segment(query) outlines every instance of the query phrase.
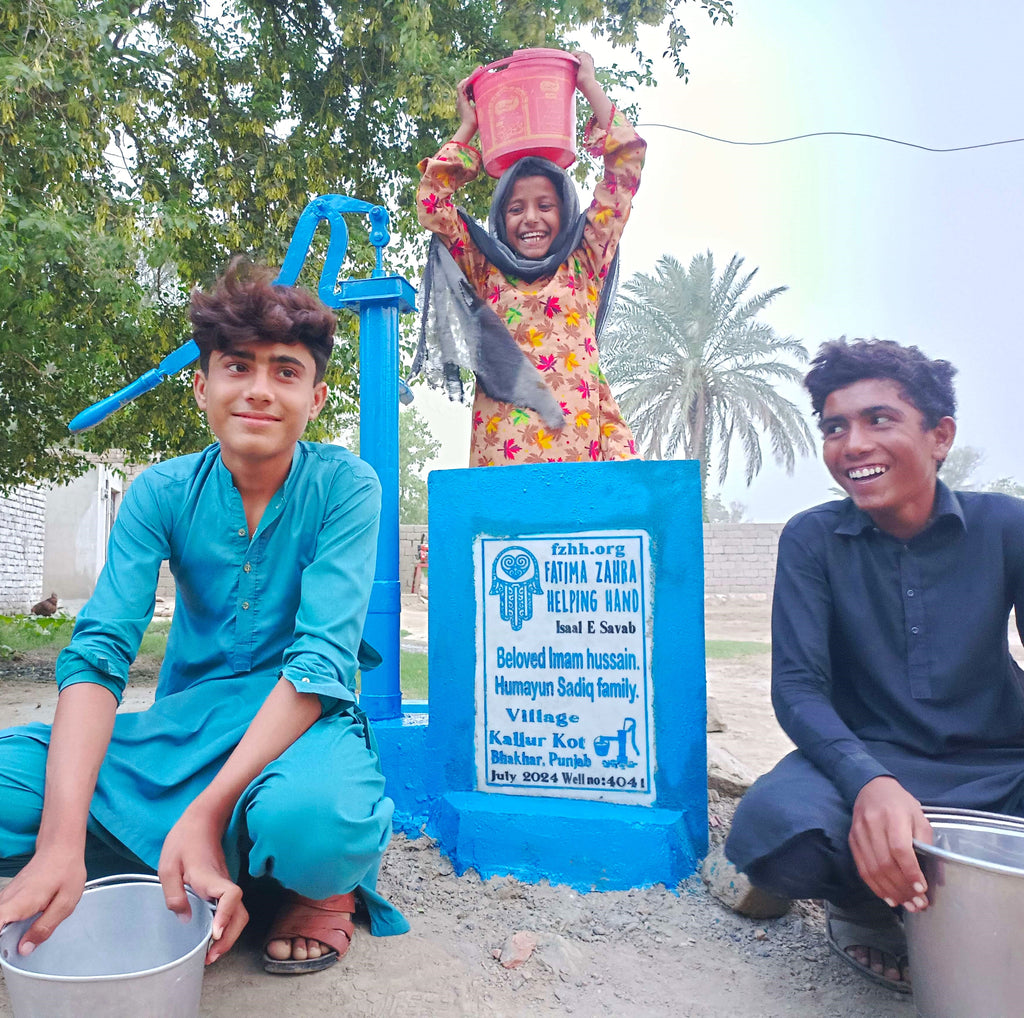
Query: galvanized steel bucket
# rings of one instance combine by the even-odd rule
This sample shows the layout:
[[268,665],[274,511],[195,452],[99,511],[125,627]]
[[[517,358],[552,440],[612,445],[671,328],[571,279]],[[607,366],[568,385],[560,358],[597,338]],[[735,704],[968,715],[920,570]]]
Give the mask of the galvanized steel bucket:
[[89,882],[75,910],[50,937],[25,958],[18,954],[17,945],[33,919],[8,924],[0,933],[0,962],[16,1018],[197,1018],[206,953],[212,927],[212,907],[186,887],[192,915],[186,924],[167,908],[159,881],[155,876],[129,874],[113,876]]
[[925,808],[934,833],[933,846],[915,840],[914,845],[928,885],[929,908],[919,913],[907,913],[904,919],[915,1005],[921,1018],[1019,1018],[1024,1012],[1024,967],[1021,963],[1021,931],[1024,926],[1024,819],[969,810]]

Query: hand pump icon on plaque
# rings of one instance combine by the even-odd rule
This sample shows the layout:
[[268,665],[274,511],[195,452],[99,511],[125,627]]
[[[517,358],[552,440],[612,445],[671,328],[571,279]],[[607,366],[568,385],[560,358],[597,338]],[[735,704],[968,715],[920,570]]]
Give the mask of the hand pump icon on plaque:
[[637,762],[628,759],[626,739],[630,736],[634,755],[640,756],[636,738],[636,730],[637,724],[635,718],[625,718],[620,729],[614,736],[606,735],[599,736],[594,739],[593,746],[596,756],[607,757],[611,745],[617,745],[618,753],[616,757],[602,760],[602,765],[607,768],[614,767],[623,769],[637,767]]

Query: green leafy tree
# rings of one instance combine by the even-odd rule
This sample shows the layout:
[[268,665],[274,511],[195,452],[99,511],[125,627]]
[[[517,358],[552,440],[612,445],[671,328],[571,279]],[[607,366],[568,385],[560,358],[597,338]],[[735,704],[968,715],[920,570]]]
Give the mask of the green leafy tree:
[[950,451],[941,468],[941,480],[950,488],[956,490],[965,490],[977,487],[972,479],[974,473],[984,461],[985,455],[983,451],[974,447],[966,445],[956,445]]
[[41,478],[65,479],[80,471],[80,460],[65,443],[66,408],[92,403],[92,394],[122,384],[118,351],[131,351],[141,331],[153,326],[135,270],[138,254],[134,216],[120,214],[127,194],[104,155],[110,137],[104,117],[96,116],[95,95],[108,93],[111,43],[94,12],[80,12],[71,0],[44,0],[36,5],[6,4],[0,12],[0,375],[0,414],[4,436],[0,446],[0,486]]
[[732,501],[726,506],[723,501],[720,493],[716,492],[705,499],[704,509],[707,523],[743,523],[747,509],[746,505],[738,501]]
[[424,467],[440,452],[441,444],[433,436],[427,422],[413,406],[400,408],[399,417],[399,515],[401,523],[427,524],[427,485]]
[[648,457],[658,459],[676,456],[700,460],[702,492],[706,491],[709,465],[716,454],[718,482],[726,480],[734,441],[741,446],[748,485],[762,467],[762,435],[767,437],[775,460],[791,473],[797,456],[814,450],[811,430],[797,406],[778,392],[777,382],[799,383],[803,373],[791,362],[804,363],[808,355],[803,345],[791,337],[781,337],[757,317],[785,287],[751,295],[746,292],[757,270],[742,274],[743,259],[735,255],[718,277],[711,252],[693,257],[688,269],[672,256],[661,256],[652,275],[640,273],[626,282],[603,342],[603,363],[639,444]]
[[1019,498],[1024,498],[1024,484],[1020,483],[1014,478],[1008,476],[995,479],[986,486],[984,490],[1010,495]]
[[975,473],[985,461],[985,452],[970,445],[953,446],[941,468],[940,479],[952,490],[971,490],[995,492],[1012,495],[1016,497],[1024,497],[1024,486],[1012,477],[1001,477],[986,483],[980,483],[974,480]]
[[[74,450],[122,449],[133,461],[194,450],[209,439],[187,395],[187,371],[71,443],[65,425],[74,413],[141,374],[187,338],[186,296],[193,286],[207,284],[237,250],[278,265],[301,209],[318,193],[343,193],[388,206],[394,234],[417,236],[412,197],[417,165],[453,128],[455,83],[474,68],[525,46],[560,45],[569,34],[586,27],[635,50],[638,70],[619,72],[618,80],[650,80],[650,62],[635,48],[638,25],[667,24],[669,53],[684,77],[682,0],[552,0],[539,4],[517,0],[338,0],[284,4],[270,0],[36,0],[0,6],[0,401],[5,436],[0,448],[0,488],[38,479],[66,480],[86,467]],[[328,437],[350,422],[358,397],[355,317],[346,315],[330,375],[332,398],[310,435]],[[373,255],[362,224],[354,216],[348,273],[365,274]],[[712,20],[731,20],[730,0],[694,0]],[[422,252],[422,240],[401,247],[409,269]],[[470,208],[482,209],[484,185],[466,194]],[[300,282],[314,282],[309,267]]]

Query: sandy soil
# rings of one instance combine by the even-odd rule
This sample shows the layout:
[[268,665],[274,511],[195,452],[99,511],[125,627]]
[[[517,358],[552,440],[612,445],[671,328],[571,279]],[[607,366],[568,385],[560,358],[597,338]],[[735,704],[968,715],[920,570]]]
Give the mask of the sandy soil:
[[[697,877],[677,887],[581,894],[560,886],[528,885],[500,877],[483,883],[472,872],[458,877],[427,837],[412,841],[398,837],[386,853],[380,887],[410,917],[412,933],[380,940],[360,930],[345,961],[322,973],[296,979],[265,976],[259,964],[259,916],[236,949],[205,973],[202,1016],[250,1015],[259,1018],[335,1014],[364,1018],[479,1018],[543,1018],[547,1016],[729,1018],[914,1018],[911,1001],[861,978],[828,953],[821,931],[821,911],[814,903],[801,903],[782,919],[756,922],[734,915],[711,898]],[[720,601],[707,603],[708,638],[765,641],[766,653],[708,664],[708,687],[717,702],[727,729],[712,736],[755,774],[771,766],[790,746],[774,721],[769,702],[769,608],[766,600]],[[38,655],[0,666],[0,716],[4,724],[49,719],[53,711],[52,656]],[[425,645],[425,613],[420,599],[407,599],[402,619],[409,649]],[[723,837],[736,802],[721,797],[710,806],[710,836],[713,844]],[[537,945],[521,967],[505,968],[515,933],[523,933]],[[127,707],[138,710],[151,699],[154,676],[139,675]],[[0,986],[0,1018],[12,1018],[7,994]]]

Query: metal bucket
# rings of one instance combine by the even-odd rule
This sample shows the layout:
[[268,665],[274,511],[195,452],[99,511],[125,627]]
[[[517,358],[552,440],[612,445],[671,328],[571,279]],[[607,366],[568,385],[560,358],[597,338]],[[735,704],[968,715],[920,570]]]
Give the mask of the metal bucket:
[[8,924],[0,933],[0,960],[15,1018],[197,1018],[206,952],[212,928],[212,908],[190,889],[186,888],[192,915],[186,924],[167,908],[158,878],[144,875],[117,875],[89,882],[74,912],[58,926],[54,934],[26,957],[19,956],[16,946],[33,919]]
[[909,961],[917,1013],[922,1018],[1016,1018],[1024,1012],[1024,967],[1020,963],[1020,934],[1024,917],[1024,820],[1002,815],[955,809],[925,809],[934,833],[934,845],[913,842],[928,885],[929,906],[924,912],[905,914]]

